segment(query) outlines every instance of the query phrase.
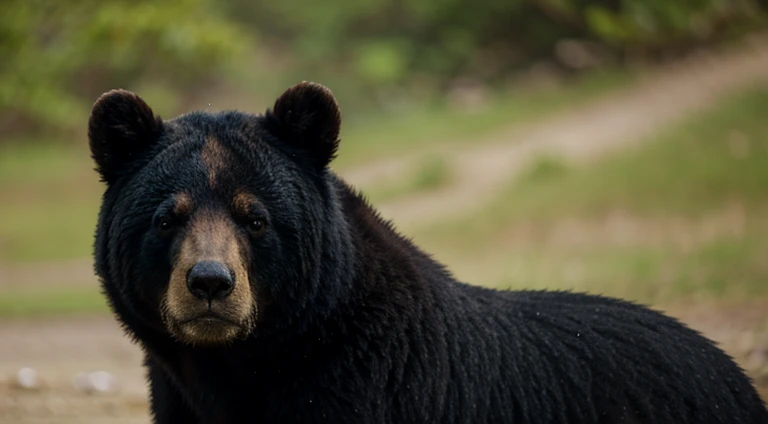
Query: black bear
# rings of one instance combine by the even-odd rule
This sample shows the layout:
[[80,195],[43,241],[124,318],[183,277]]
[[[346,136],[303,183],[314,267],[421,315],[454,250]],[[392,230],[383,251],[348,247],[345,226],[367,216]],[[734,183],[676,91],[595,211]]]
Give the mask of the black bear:
[[383,220],[364,198],[328,168],[339,147],[340,108],[328,88],[306,81],[286,90],[264,114],[194,112],[164,121],[138,96],[126,90],[112,90],[95,101],[89,123],[89,148],[105,187],[96,233],[95,268],[115,316],[144,351],[151,396],[151,411],[155,423],[697,423],[768,423],[767,409],[750,380],[730,357],[705,338],[671,318],[627,301],[579,293],[536,291],[498,291],[457,282],[448,271]]

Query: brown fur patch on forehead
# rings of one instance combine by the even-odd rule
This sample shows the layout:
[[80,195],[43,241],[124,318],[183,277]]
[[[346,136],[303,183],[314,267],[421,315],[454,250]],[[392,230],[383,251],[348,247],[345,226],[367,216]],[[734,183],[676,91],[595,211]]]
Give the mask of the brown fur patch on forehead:
[[234,224],[224,213],[216,213],[208,211],[201,211],[189,224],[189,229],[183,242],[181,247],[187,247],[188,251],[179,254],[190,254],[202,260],[219,260],[223,262],[240,259],[229,255],[235,255],[239,249],[237,245],[237,238]]
[[201,154],[201,158],[206,168],[207,168],[209,184],[212,189],[216,186],[217,179],[222,170],[227,167],[229,160],[229,153],[215,137],[208,136],[203,147]]
[[174,196],[174,205],[172,210],[175,215],[188,215],[191,211],[194,205],[191,197],[186,193],[179,193]]
[[245,192],[240,191],[233,197],[232,202],[232,207],[235,212],[243,215],[248,213],[251,205],[258,202],[257,198],[252,194]]

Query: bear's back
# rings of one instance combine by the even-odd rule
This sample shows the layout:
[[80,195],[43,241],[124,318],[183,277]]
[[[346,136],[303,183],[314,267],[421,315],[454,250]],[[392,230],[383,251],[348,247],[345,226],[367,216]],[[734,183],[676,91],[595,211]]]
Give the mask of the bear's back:
[[[475,383],[482,396],[467,393],[466,399],[491,398],[495,404],[487,404],[486,413],[506,411],[505,415],[497,418],[522,422],[615,422],[691,423],[768,422],[768,413],[748,380],[743,377],[742,370],[720,349],[674,319],[640,305],[617,299],[579,293],[548,291],[498,291],[454,282],[458,294],[453,310],[458,312],[463,330],[453,332],[449,344],[463,345],[467,376],[480,376]],[[495,369],[489,369],[488,363],[496,363]],[[468,391],[460,386],[457,391]]]

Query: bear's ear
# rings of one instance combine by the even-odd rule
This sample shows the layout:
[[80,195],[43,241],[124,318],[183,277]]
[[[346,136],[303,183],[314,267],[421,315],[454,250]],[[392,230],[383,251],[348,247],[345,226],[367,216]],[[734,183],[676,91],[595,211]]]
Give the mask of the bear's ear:
[[162,119],[154,114],[151,108],[137,95],[129,91],[121,89],[116,89],[105,93],[94,103],[89,121],[88,133],[91,155],[104,182],[113,183],[132,162],[157,141],[158,136],[163,126]]
[[276,101],[272,110],[267,112],[268,121],[273,132],[285,143],[307,154],[310,161],[320,168],[327,166],[334,159],[339,143],[339,136],[341,121],[341,115],[338,103],[329,89],[319,84],[305,81],[294,86],[285,91]]

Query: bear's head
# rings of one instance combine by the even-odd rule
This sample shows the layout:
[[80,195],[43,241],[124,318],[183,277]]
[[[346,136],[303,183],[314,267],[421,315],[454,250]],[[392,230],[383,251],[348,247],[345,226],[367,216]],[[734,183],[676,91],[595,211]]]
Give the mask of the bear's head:
[[328,167],[338,149],[341,113],[331,92],[320,84],[304,82],[287,90],[265,114],[255,115],[232,111],[217,113],[193,112],[165,122],[136,94],[123,90],[112,90],[95,101],[89,123],[90,149],[98,171],[106,185],[96,233],[95,253],[96,269],[113,310],[132,334],[142,339],[163,337],[189,345],[210,346],[229,344],[256,334],[262,327],[275,329],[313,320],[311,314],[327,314],[340,299],[351,278],[343,272],[350,258],[350,241],[338,198],[336,180]]

